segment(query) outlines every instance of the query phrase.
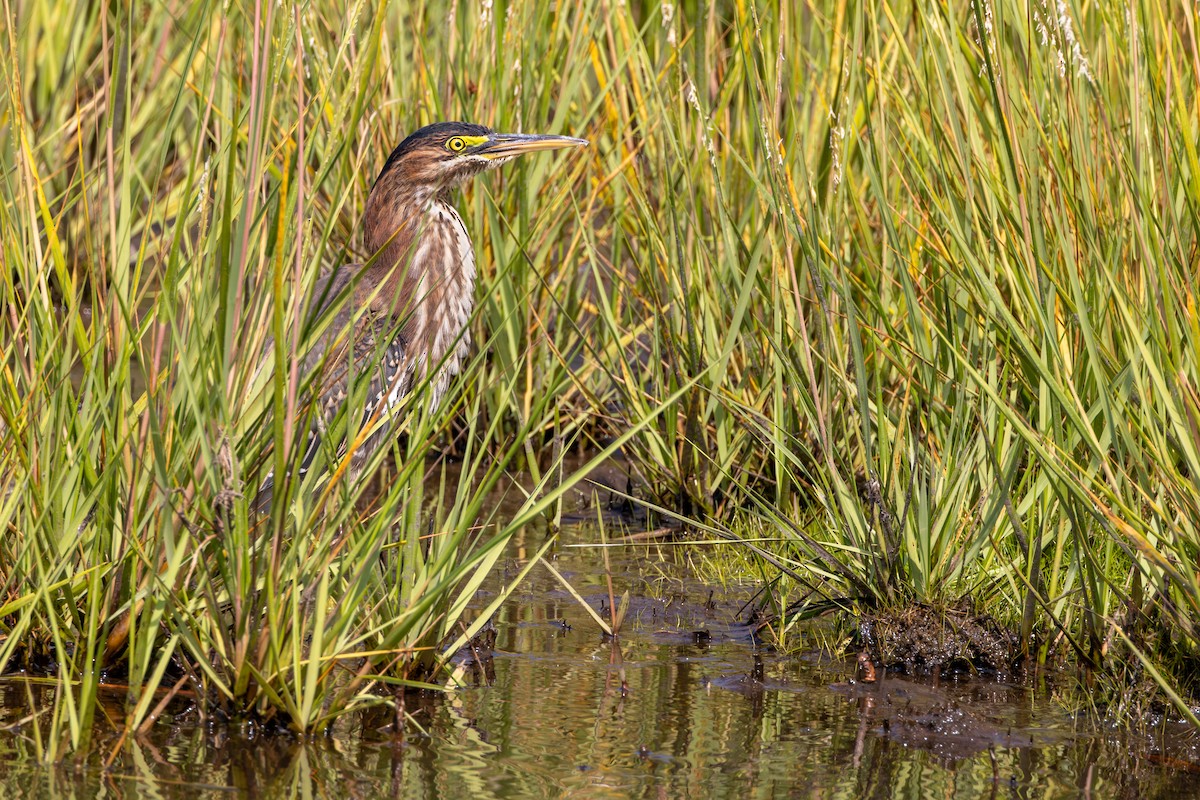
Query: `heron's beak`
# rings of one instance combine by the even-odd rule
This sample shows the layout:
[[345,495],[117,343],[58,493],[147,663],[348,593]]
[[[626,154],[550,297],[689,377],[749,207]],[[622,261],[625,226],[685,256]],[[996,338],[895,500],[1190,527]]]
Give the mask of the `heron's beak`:
[[483,144],[476,149],[475,153],[491,159],[509,158],[531,152],[589,145],[587,140],[571,137],[551,135],[521,134],[494,134]]

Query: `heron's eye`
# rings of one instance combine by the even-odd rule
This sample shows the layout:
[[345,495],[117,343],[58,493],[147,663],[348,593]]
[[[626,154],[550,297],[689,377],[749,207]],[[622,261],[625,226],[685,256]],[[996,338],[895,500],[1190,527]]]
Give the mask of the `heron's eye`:
[[458,153],[462,152],[466,147],[466,143],[463,138],[455,136],[449,139],[445,146],[453,152]]

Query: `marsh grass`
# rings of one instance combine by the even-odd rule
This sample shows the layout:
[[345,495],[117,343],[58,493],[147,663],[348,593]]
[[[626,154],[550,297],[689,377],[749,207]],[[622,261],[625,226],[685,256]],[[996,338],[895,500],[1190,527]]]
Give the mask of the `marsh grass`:
[[[1195,312],[1197,202],[1195,8],[1028,0],[785,3],[455,2],[88,5],[68,15],[52,0],[6,0],[0,105],[0,349],[0,576],[0,665],[9,670],[37,657],[56,661],[60,701],[33,734],[44,758],[87,747],[102,672],[123,669],[130,689],[126,730],[149,725],[173,687],[198,692],[209,715],[274,717],[299,730],[319,730],[341,713],[386,699],[383,684],[435,678],[441,660],[472,628],[464,605],[519,525],[560,514],[569,448],[622,450],[643,482],[643,498],[728,541],[776,540],[751,551],[778,588],[782,641],[797,620],[834,607],[855,612],[969,597],[1020,632],[1029,660],[1150,674],[1183,710],[1196,678],[1200,532],[1200,327]],[[591,138],[585,155],[524,159],[472,184],[458,201],[482,266],[471,365],[435,414],[414,394],[405,427],[371,500],[343,468],[362,423],[348,414],[305,479],[292,479],[309,421],[310,382],[298,359],[322,322],[307,322],[308,289],[324,270],[368,259],[353,231],[376,171],[399,137],[421,124],[448,117]],[[515,469],[530,470],[539,487],[511,520],[494,517],[487,492]],[[449,449],[465,464],[456,483],[430,479],[430,458]],[[253,494],[269,471],[282,478],[268,515],[252,514]]]
[[[862,613],[920,603],[951,605],[966,596],[1018,632],[1027,664],[1070,662],[1144,682],[1152,678],[1184,715],[1192,714],[1172,686],[1195,687],[1199,494],[1196,313],[1194,8],[976,0],[953,4],[827,3],[792,7],[746,4],[647,15],[641,38],[660,79],[644,90],[630,67],[641,131],[629,201],[614,209],[610,249],[630,254],[617,284],[599,292],[605,336],[637,342],[638,360],[615,348],[601,355],[628,421],[663,388],[694,380],[678,409],[637,439],[635,462],[669,508],[708,516],[712,534],[728,539],[774,537],[795,620],[836,607]],[[646,309],[622,316],[614,310],[627,302]],[[757,523],[738,514],[755,508]]]

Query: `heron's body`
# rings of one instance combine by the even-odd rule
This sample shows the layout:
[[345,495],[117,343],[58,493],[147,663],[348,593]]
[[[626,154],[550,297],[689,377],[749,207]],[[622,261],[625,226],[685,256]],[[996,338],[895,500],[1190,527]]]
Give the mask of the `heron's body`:
[[[474,251],[458,213],[447,203],[437,199],[424,208],[406,209],[416,231],[403,230],[402,252],[412,252],[406,267],[395,266],[389,274],[381,274],[378,260],[356,286],[353,297],[332,320],[323,339],[306,355],[306,368],[313,369],[326,357],[328,348],[358,316],[353,337],[355,363],[366,364],[382,344],[382,337],[389,337],[378,374],[373,375],[368,400],[372,406],[386,400],[389,407],[396,405],[417,381],[425,379],[430,369],[439,369],[433,384],[431,402],[437,404],[468,353],[470,339],[467,325],[473,309],[476,272]],[[345,359],[327,365],[321,396],[322,416],[331,417],[347,398]],[[316,284],[315,295],[328,301],[339,295],[353,278],[352,270],[339,270]]]
[[[473,247],[462,219],[451,203],[451,191],[467,179],[526,152],[587,144],[582,140],[565,137],[497,134],[482,126],[463,123],[439,123],[420,129],[402,142],[389,156],[368,197],[362,224],[366,251],[373,255],[353,293],[305,357],[306,372],[325,364],[320,383],[319,412],[302,469],[309,464],[321,431],[349,397],[348,375],[372,368],[363,419],[386,414],[416,385],[430,378],[430,403],[436,406],[467,357],[470,343],[468,325],[473,309],[477,267]],[[341,269],[318,283],[315,292],[317,312],[323,310],[353,280],[355,270]],[[387,438],[388,426],[384,426],[354,450],[351,467],[355,472]],[[344,334],[353,322],[350,337]],[[340,342],[337,352],[329,349]]]

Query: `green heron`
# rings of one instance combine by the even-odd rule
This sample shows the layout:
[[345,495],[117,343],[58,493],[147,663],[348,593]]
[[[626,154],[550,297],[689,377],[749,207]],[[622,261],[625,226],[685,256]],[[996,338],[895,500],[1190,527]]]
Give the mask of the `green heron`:
[[[307,469],[316,451],[320,433],[348,398],[348,356],[361,371],[382,355],[379,366],[370,377],[364,421],[395,406],[419,381],[430,380],[431,406],[439,402],[467,355],[469,344],[467,325],[473,310],[476,266],[471,240],[461,218],[449,200],[451,191],[466,180],[526,153],[586,145],[586,140],[564,136],[497,133],[481,125],[459,122],[440,122],[421,128],[404,139],[390,154],[369,193],[362,222],[366,249],[374,255],[347,301],[303,360],[306,372],[316,368],[324,360],[317,415],[300,471]],[[357,270],[341,269],[320,280],[315,288],[315,314],[324,310],[351,282]],[[385,441],[389,426],[383,426],[361,443],[352,456],[350,470],[357,473],[371,453]],[[260,491],[260,502],[270,495],[271,476]],[[354,330],[348,341],[342,334],[353,320]],[[429,369],[439,370],[431,379]]]

